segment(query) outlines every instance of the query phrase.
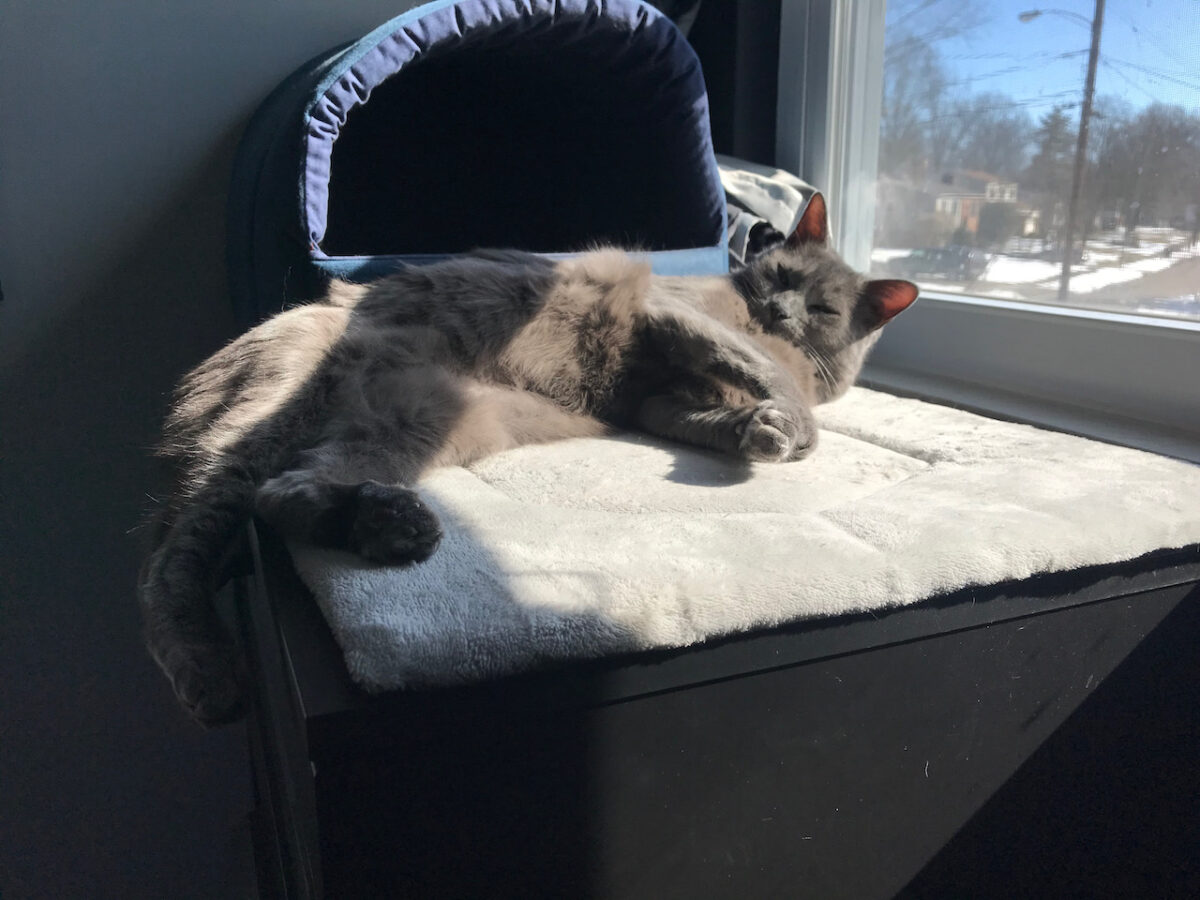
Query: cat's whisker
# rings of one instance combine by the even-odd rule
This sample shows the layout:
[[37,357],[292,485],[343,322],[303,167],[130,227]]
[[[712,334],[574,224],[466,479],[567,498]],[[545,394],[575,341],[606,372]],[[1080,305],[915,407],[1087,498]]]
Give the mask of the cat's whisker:
[[833,392],[833,380],[832,375],[828,361],[810,344],[806,344],[805,349],[806,353],[814,363],[814,368],[818,376],[824,383],[828,391]]
[[823,359],[823,365],[825,372],[825,380],[830,397],[836,396],[838,392],[838,379],[834,371],[834,365],[827,357]]
[[827,385],[832,392],[835,388],[836,379],[834,374],[832,361],[827,357],[822,357],[824,371],[826,372]]
[[831,389],[834,387],[834,383],[836,380],[833,361],[829,357],[822,354],[821,356],[824,369],[828,377],[828,382]]

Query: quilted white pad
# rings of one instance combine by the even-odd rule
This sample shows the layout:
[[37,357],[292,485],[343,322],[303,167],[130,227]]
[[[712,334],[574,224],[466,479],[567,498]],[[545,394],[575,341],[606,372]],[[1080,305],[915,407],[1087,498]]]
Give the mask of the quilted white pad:
[[515,449],[466,468],[438,469],[423,480],[419,491],[442,518],[446,537],[430,561],[409,570],[375,567],[345,553],[293,546],[296,568],[324,611],[355,679],[367,689],[471,682],[559,661],[640,649],[684,646],[720,635],[801,619],[901,606],[963,587],[1130,559],[1150,551],[1200,543],[1200,466],[859,388],[817,412],[824,431],[815,456],[798,463],[745,465],[721,456],[633,434]]

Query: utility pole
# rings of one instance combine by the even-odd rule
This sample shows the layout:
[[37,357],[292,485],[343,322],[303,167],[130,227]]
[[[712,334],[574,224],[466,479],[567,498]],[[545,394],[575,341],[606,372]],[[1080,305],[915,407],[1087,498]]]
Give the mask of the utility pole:
[[1096,73],[1102,29],[1105,0],[1095,0],[1095,12],[1091,23],[1092,35],[1084,93],[1081,110],[1067,220],[1058,298],[1063,304],[1069,300],[1071,267],[1073,259],[1073,240],[1079,213],[1079,206],[1086,160],[1089,121],[1091,117]]

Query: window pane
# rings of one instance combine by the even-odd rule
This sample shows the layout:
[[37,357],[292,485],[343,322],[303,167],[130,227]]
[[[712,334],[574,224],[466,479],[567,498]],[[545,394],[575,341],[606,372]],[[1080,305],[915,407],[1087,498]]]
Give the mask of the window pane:
[[[1079,190],[1072,210],[1080,121],[1083,114],[1095,3],[1058,0],[1056,9],[1030,9],[1029,0],[990,3],[977,0],[892,0],[887,12],[883,110],[872,271],[910,278],[930,290],[1200,321],[1200,5],[1193,0],[1157,0],[1152,4],[1107,3],[1101,22],[1095,81]],[[1067,294],[1061,292],[1070,218],[1075,220]]]

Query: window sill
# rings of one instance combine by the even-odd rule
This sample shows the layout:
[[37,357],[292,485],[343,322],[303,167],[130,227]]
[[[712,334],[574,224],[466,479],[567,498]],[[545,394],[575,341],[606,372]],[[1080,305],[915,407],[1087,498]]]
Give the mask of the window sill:
[[887,327],[864,373],[865,382],[895,392],[936,399],[980,411],[1195,461],[1200,441],[1200,324],[925,292],[912,308]]
[[996,418],[1038,426],[1200,464],[1200,434],[1166,427],[1145,421],[1102,412],[1071,404],[1033,397],[940,375],[896,369],[869,363],[857,382],[863,386],[903,396],[933,401]]

